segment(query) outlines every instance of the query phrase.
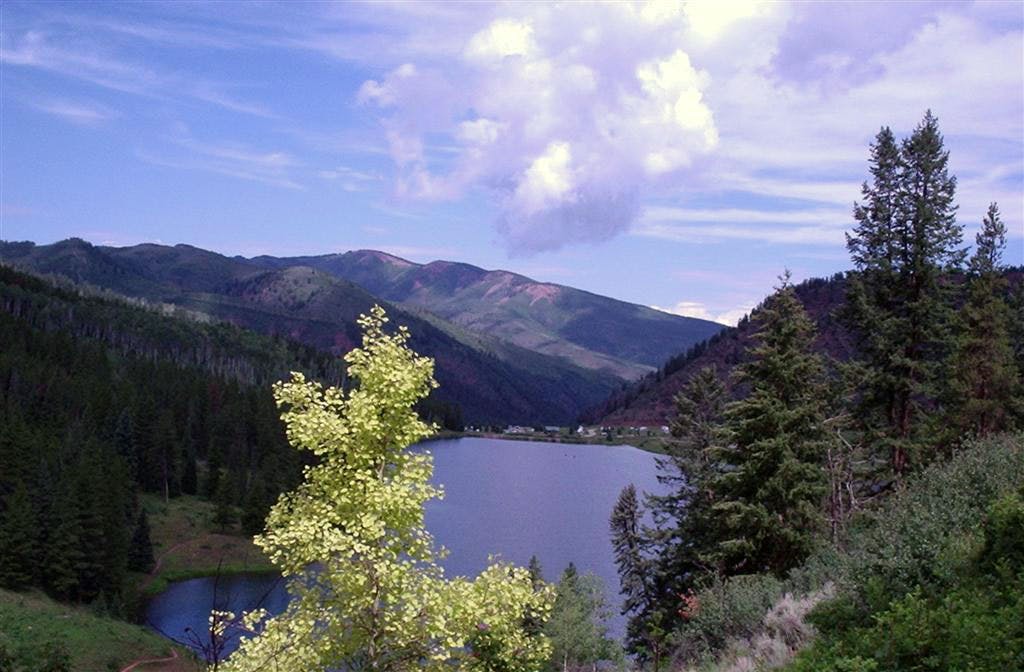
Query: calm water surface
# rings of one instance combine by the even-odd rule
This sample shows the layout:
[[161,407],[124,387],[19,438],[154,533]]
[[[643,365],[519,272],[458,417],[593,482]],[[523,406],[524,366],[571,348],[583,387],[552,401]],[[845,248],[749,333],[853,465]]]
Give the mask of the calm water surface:
[[[563,444],[472,438],[428,442],[421,447],[434,455],[434,482],[445,485],[445,499],[428,503],[425,522],[438,543],[450,550],[443,563],[449,575],[474,576],[487,566],[491,554],[524,566],[534,554],[538,555],[547,580],[555,581],[569,562],[602,578],[615,616],[611,628],[617,637],[624,631],[624,621],[618,615],[618,582],[608,530],[608,517],[622,487],[633,482],[639,491],[660,492],[653,455],[627,446]],[[146,615],[151,626],[170,637],[185,642],[187,627],[202,633],[214,598],[214,579],[204,578],[177,583],[152,601]],[[261,603],[273,613],[283,610],[288,598],[279,579],[264,574],[221,578],[217,590],[218,608],[241,612]]]

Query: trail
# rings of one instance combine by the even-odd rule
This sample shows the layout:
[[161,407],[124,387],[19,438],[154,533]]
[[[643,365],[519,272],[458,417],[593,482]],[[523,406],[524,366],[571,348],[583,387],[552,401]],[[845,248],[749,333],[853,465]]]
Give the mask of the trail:
[[[153,567],[139,587],[140,592],[144,591],[152,582],[156,578],[160,571],[164,560],[168,555],[184,545],[188,544],[191,540],[186,540],[171,547],[162,552],[155,562]],[[141,665],[155,664],[159,665],[172,664],[178,661],[179,655],[176,649],[170,648],[171,656],[164,658],[140,659],[133,661],[119,672],[130,672]]]
[[156,560],[154,565],[148,574],[145,580],[140,584],[139,589],[140,592],[144,591],[158,575],[162,567],[162,563],[167,556],[178,549],[194,541],[190,539],[181,542],[163,551]]
[[127,666],[120,670],[120,672],[130,672],[141,665],[157,664],[162,666],[169,663],[174,663],[178,661],[179,657],[178,651],[172,648],[171,651],[171,656],[164,658],[143,659],[134,661]]

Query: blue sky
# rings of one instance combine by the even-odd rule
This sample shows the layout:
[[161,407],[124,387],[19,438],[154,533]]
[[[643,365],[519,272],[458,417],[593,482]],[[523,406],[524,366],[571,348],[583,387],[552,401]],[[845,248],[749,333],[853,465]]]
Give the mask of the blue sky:
[[762,298],[785,267],[799,279],[848,268],[842,236],[867,168],[867,144],[883,124],[906,136],[930,107],[939,118],[959,181],[958,203],[970,241],[990,200],[999,201],[1010,234],[1007,261],[1024,264],[1024,6],[1020,3],[491,3],[7,3],[0,10],[0,239],[47,242],[75,235],[99,244],[188,243],[230,254],[312,254],[375,247],[421,262],[443,257],[512,271],[686,314],[732,322]]

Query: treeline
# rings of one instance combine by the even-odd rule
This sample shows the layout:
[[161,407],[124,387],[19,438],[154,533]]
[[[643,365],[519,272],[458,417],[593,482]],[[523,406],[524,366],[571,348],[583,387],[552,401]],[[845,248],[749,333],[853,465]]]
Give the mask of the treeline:
[[[989,437],[1021,426],[1024,415],[1020,371],[1024,370],[1024,312],[1019,293],[1008,300],[1002,260],[1006,231],[995,203],[987,211],[969,261],[954,203],[955,178],[947,173],[948,156],[935,118],[929,112],[911,136],[899,143],[888,128],[880,131],[871,149],[871,180],[866,182],[847,243],[855,269],[847,278],[845,305],[836,315],[854,339],[856,356],[847,362],[830,360],[815,345],[818,330],[785,275],[779,288],[750,318],[756,330],[730,380],[720,380],[717,368],[708,367],[693,375],[675,401],[677,410],[670,454],[659,461],[659,477],[669,493],[642,498],[631,486],[622,492],[610,520],[629,624],[626,642],[639,661],[658,669],[669,660],[680,666],[706,662],[731,644],[721,625],[727,612],[751,608],[759,620],[772,602],[756,604],[751,595],[769,595],[763,586],[778,586],[824,548],[842,555],[853,525],[925,467],[948,460],[970,437]],[[877,595],[852,606],[857,623],[863,623],[901,595]],[[828,669],[875,670],[876,661],[837,657]],[[643,525],[645,511],[650,512],[654,527]],[[853,592],[862,596],[872,588],[861,585]]]
[[288,448],[268,384],[275,371],[304,368],[310,376],[335,378],[340,365],[327,355],[283,341],[252,335],[228,325],[197,324],[52,286],[36,278],[0,266],[0,475],[0,586],[18,589],[37,586],[58,599],[102,603],[118,613],[129,571],[147,571],[153,560],[147,522],[137,500],[140,492],[156,493],[165,498],[194,494],[217,502],[221,510],[242,507],[242,528],[251,533],[261,527],[266,512],[279,493],[297,483],[302,469],[295,452]]
[[[640,419],[635,424],[648,424],[655,421],[648,416],[657,415],[660,398],[670,399],[672,393],[665,391],[678,380],[684,380],[701,368],[713,366],[722,371],[729,371],[747,359],[747,351],[755,326],[748,315],[742,318],[735,327],[727,327],[709,338],[668,359],[660,368],[631,383],[625,384],[600,404],[585,411],[579,419],[583,424],[601,424],[610,416],[623,415],[610,424],[618,424],[631,416],[631,410],[641,407]],[[843,302],[846,289],[846,273],[838,273],[828,278],[813,278],[802,281],[794,287],[794,291],[818,328],[817,350],[843,362],[852,355],[846,327],[837,321],[831,311]],[[763,304],[752,309],[752,315],[762,309]]]

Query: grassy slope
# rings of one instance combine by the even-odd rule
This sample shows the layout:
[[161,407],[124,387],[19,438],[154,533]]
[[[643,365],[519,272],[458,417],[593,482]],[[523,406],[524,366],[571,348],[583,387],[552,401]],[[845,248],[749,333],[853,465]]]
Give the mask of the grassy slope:
[[[39,593],[16,593],[0,589],[0,640],[17,659],[20,653],[38,651],[49,643],[56,642],[62,643],[71,655],[71,669],[77,672],[100,672],[104,670],[119,670],[133,660],[164,657],[169,655],[172,646],[168,641],[143,627],[107,617],[98,616],[85,608],[58,603]],[[176,670],[200,670],[200,665],[192,662],[186,650],[178,646],[179,660]]]
[[222,531],[213,525],[214,505],[195,496],[181,496],[166,503],[159,496],[148,494],[141,497],[149,519],[155,556],[160,564],[149,577],[140,577],[139,585],[149,594],[160,592],[171,581],[222,573],[273,571],[273,566],[251,540],[234,528]]

